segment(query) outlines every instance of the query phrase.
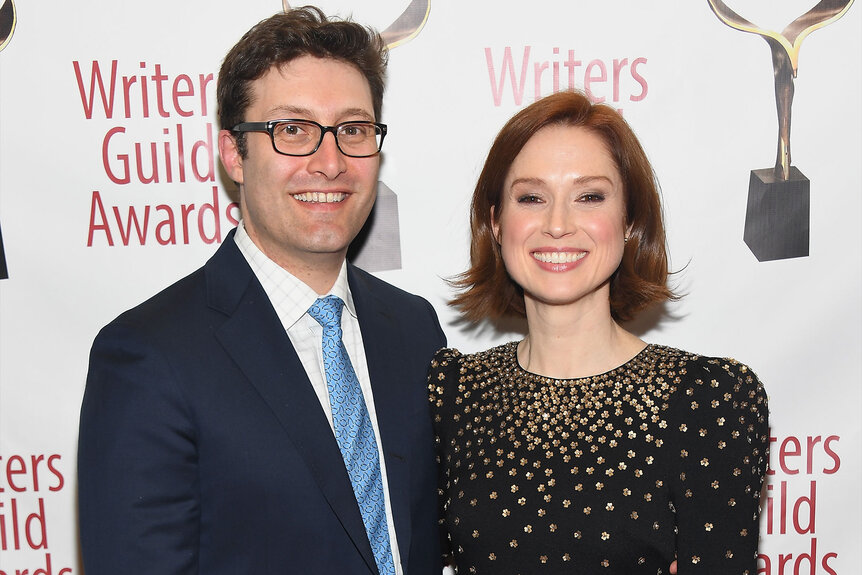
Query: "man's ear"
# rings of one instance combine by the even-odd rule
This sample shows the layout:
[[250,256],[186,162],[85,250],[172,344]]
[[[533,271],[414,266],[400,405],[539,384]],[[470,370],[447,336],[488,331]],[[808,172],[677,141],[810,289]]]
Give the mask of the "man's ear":
[[234,134],[227,130],[220,130],[218,136],[218,143],[219,155],[223,166],[226,172],[232,180],[238,184],[243,184],[243,159],[238,149],[236,140]]

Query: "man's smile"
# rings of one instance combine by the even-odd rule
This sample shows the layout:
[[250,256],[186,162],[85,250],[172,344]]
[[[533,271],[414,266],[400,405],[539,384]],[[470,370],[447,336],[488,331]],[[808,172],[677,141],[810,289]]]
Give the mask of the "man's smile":
[[292,197],[302,202],[315,203],[335,203],[342,202],[347,196],[347,194],[342,192],[304,192],[306,193],[293,194]]

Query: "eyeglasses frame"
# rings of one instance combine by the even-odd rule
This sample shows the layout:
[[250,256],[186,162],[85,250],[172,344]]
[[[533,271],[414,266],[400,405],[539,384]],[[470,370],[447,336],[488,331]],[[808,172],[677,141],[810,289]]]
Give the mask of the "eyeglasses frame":
[[[332,132],[338,151],[346,157],[359,158],[364,158],[376,156],[380,153],[388,128],[386,124],[368,121],[350,121],[342,122],[333,126],[325,126],[312,120],[304,119],[277,119],[263,122],[243,122],[234,126],[230,131],[239,133],[254,132],[268,133],[274,151],[279,154],[292,157],[306,157],[314,154],[319,148],[326,134]],[[297,154],[286,153],[277,149],[274,138],[274,129],[277,124],[292,122],[312,124],[320,128],[320,138],[317,144],[309,153]],[[380,140],[376,152],[365,155],[357,155],[346,153],[339,144],[337,136],[338,130],[343,126],[352,124],[374,125],[380,132]]]

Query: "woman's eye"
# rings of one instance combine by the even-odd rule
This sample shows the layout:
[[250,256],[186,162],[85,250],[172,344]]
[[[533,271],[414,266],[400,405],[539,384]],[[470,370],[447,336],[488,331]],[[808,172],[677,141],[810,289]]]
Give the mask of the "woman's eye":
[[532,194],[523,194],[517,198],[517,203],[539,203],[541,200],[538,195]]
[[580,201],[587,203],[595,203],[602,202],[605,198],[604,194],[598,193],[588,193],[580,196]]

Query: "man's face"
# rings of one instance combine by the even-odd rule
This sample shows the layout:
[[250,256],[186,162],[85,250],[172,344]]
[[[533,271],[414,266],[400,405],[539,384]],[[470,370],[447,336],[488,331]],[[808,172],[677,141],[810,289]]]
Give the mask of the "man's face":
[[[246,230],[257,246],[275,262],[299,277],[324,265],[341,263],[351,242],[366,221],[375,200],[380,156],[354,158],[345,156],[338,150],[333,133],[326,134],[318,150],[310,156],[296,157],[282,155],[274,151],[269,134],[261,132],[247,132],[247,156],[240,157],[231,133],[223,130],[219,137],[220,154],[226,170],[233,180],[240,184],[240,203]],[[355,66],[336,60],[302,56],[278,68],[274,67],[251,85],[252,101],[245,115],[244,121],[265,121],[279,119],[305,119],[331,126],[347,121],[375,121],[369,84]]]

